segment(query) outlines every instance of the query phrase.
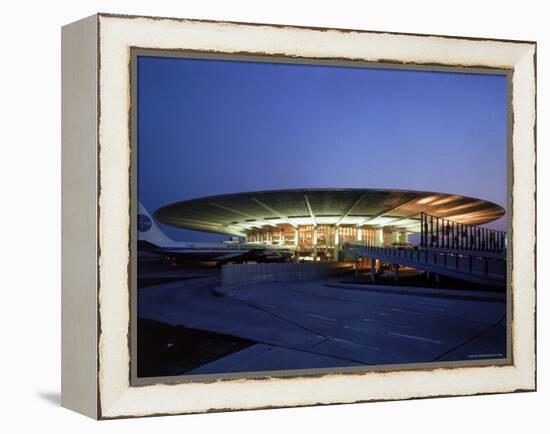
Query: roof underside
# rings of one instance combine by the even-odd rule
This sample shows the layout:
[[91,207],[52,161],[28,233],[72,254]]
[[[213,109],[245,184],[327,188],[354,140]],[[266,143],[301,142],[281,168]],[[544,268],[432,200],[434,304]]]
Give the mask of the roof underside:
[[461,223],[479,225],[498,219],[506,213],[503,208],[491,202],[462,196],[438,193],[395,190],[353,189],[304,189],[302,190],[283,190],[241,193],[207,197],[179,202],[161,208],[155,212],[155,218],[162,223],[180,228],[235,235],[243,235],[248,231],[284,225],[296,226],[301,225],[364,225],[380,227],[388,227],[415,232],[420,232],[419,220],[421,211]]

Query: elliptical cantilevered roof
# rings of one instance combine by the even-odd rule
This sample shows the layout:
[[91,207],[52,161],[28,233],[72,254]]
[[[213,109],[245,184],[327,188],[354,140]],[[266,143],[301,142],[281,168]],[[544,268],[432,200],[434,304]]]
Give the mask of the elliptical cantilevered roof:
[[453,194],[400,190],[370,189],[292,189],[249,192],[204,197],[178,202],[163,207],[154,212],[154,217],[162,223],[180,228],[234,235],[245,235],[248,231],[284,225],[298,226],[303,225],[363,225],[379,227],[386,227],[413,232],[420,232],[420,216],[421,212],[449,219],[461,223],[478,225],[493,221],[503,216],[505,211],[502,207],[489,201]]

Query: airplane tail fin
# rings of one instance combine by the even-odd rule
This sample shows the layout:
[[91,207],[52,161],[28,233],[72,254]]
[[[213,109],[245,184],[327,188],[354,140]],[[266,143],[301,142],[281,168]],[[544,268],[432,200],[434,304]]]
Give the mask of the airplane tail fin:
[[157,245],[167,242],[172,242],[173,240],[166,236],[158,226],[151,215],[148,212],[141,202],[139,202],[139,206],[137,218],[137,224],[138,240],[148,242]]

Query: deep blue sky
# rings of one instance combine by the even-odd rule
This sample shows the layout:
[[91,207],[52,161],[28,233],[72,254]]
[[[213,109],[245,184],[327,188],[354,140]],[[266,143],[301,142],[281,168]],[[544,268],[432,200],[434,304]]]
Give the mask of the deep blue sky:
[[[466,195],[492,201],[506,208],[506,77],[502,75],[469,74],[226,61],[151,57],[138,57],[138,135],[139,199],[151,213],[159,207],[176,201],[209,195],[255,190],[324,187],[390,188],[433,191]],[[208,235],[161,226],[173,239],[196,240],[226,239],[226,236]],[[488,226],[506,230],[505,218]]]

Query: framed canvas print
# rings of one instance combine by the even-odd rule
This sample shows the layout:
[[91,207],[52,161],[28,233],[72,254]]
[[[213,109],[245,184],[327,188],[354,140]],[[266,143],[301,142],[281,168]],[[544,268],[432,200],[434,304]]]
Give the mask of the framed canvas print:
[[528,391],[536,389],[535,296],[536,44],[529,42],[98,14],[66,26],[62,30],[62,107],[63,175],[62,404],[96,419]]

